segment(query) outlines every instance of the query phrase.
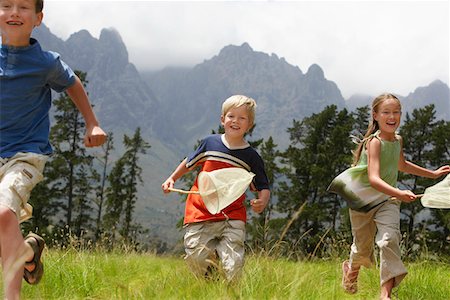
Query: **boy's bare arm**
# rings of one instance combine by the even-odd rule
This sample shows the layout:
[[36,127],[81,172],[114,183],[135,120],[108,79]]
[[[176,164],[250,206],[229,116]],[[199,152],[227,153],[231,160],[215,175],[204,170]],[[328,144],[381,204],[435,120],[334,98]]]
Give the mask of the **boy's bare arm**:
[[86,132],[84,142],[87,147],[93,147],[102,145],[106,140],[107,135],[99,126],[99,124],[90,104],[88,97],[84,88],[79,78],[76,76],[75,82],[72,86],[67,89],[67,93],[81,113],[86,123]]
[[190,170],[186,167],[187,159],[184,159],[178,166],[175,170],[166,180],[161,186],[164,193],[170,193],[169,188],[173,188],[175,181],[182,177],[185,174]]

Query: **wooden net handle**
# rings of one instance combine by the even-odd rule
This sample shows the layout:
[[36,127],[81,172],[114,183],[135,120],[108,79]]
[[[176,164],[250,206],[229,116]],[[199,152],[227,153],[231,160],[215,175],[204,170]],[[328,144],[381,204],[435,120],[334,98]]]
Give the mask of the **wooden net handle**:
[[[420,198],[424,196],[424,194],[419,194],[415,196],[418,198]],[[393,197],[389,198],[389,200],[397,200],[397,198],[396,197]]]
[[200,194],[200,192],[198,191],[189,191],[173,188],[168,188],[168,190],[172,192],[176,192],[186,194]]

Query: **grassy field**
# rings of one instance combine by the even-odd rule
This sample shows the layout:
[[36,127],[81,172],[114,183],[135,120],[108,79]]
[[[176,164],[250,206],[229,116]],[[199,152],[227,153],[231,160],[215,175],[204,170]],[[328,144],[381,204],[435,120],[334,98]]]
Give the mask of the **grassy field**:
[[[378,299],[378,269],[362,269],[359,281],[359,292],[355,295],[346,295],[340,287],[341,274],[340,261],[318,261],[296,262],[259,256],[248,255],[242,279],[237,283],[229,285],[218,276],[215,280],[197,280],[191,275],[182,258],[133,253],[129,254],[93,252],[70,250],[62,251],[50,250],[45,252],[45,276],[38,286],[29,286],[24,281],[22,299],[321,299]],[[450,299],[450,266],[443,262],[425,262],[408,264],[409,274],[395,293],[394,299],[405,299],[417,300],[422,299],[439,300]]]

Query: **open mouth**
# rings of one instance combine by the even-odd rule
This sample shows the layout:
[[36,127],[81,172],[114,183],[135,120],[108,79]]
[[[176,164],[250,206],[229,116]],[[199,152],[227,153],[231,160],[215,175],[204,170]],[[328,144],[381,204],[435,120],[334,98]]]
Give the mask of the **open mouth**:
[[7,23],[8,25],[12,25],[17,26],[17,25],[21,25],[24,23],[17,21],[8,21]]

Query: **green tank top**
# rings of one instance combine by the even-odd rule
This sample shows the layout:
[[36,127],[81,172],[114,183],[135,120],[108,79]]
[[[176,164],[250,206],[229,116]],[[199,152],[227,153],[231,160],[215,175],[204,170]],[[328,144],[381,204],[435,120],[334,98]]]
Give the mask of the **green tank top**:
[[399,137],[394,141],[390,141],[382,140],[379,136],[380,132],[377,131],[364,142],[363,150],[361,156],[357,165],[346,170],[337,176],[328,187],[328,191],[339,195],[347,201],[349,207],[355,210],[366,212],[383,202],[387,200],[390,196],[383,193],[373,188],[370,184],[368,177],[367,153],[366,146],[367,142],[374,138],[379,139],[381,143],[380,156],[380,178],[391,186],[396,187],[398,175],[398,164],[400,156],[401,147]]
[[[381,179],[390,185],[394,187],[396,186],[398,177],[398,164],[400,156],[401,145],[398,137],[395,141],[387,141],[379,138],[379,131],[376,131],[372,136],[380,140],[381,144],[380,159],[379,158],[380,166],[380,175]],[[363,150],[359,161],[357,165],[358,166],[364,167],[366,171],[365,174],[360,177],[364,184],[370,185],[368,178],[367,168],[368,166],[367,159],[367,151],[364,144],[364,150]]]

